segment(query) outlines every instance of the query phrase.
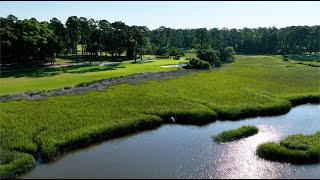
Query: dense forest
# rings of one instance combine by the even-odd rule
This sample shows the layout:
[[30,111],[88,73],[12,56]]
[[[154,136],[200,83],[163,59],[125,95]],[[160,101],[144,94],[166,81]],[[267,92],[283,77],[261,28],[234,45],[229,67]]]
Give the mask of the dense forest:
[[[144,54],[154,54],[158,55],[173,54],[178,54],[183,51],[194,48],[199,50],[211,48],[218,50],[222,50],[229,46],[233,47],[237,53],[282,54],[320,54],[320,25],[310,26],[293,26],[282,28],[270,27],[248,28],[238,29],[216,28],[208,29],[204,28],[192,29],[173,29],[162,26],[154,30],[150,30],[144,26],[128,26],[124,22],[118,21],[112,23],[105,20],[97,20],[74,16],[69,17],[64,25],[58,18],[53,18],[48,22],[40,22],[35,18],[20,20],[12,14],[5,18],[1,17],[1,63],[21,63],[42,62],[48,59],[53,58],[58,54],[93,55],[102,55],[102,52],[106,52],[111,56],[121,56],[124,52],[128,59],[133,59]],[[77,48],[81,43],[81,52],[79,53]]]

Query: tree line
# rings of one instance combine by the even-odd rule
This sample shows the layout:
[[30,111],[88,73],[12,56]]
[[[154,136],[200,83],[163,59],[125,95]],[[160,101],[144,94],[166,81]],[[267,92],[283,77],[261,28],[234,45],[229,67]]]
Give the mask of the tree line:
[[124,53],[130,59],[142,58],[143,54],[151,54],[162,55],[166,54],[175,55],[183,54],[184,51],[192,48],[200,50],[213,48],[213,49],[222,51],[227,47],[232,46],[237,53],[257,53],[280,54],[320,54],[320,25],[308,26],[292,26],[278,29],[274,27],[268,28],[263,27],[257,28],[228,29],[224,28],[220,29],[216,28],[208,29],[204,28],[190,29],[173,29],[162,26],[154,30],[150,30],[144,26],[130,26],[121,21],[117,21],[112,23],[106,20],[97,20],[74,16],[69,17],[64,25],[58,18],[53,18],[48,22],[44,21],[40,22],[35,18],[20,20],[12,14],[5,18],[0,17],[1,29],[1,63],[18,63],[41,62],[49,58],[54,58],[56,54],[70,54],[79,55],[77,48],[80,43],[81,49],[80,55],[102,55],[107,52],[111,57],[120,56]]

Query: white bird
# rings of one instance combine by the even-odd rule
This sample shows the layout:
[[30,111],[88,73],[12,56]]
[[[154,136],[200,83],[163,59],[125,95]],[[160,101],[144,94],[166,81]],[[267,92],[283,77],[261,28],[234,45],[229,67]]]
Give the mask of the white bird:
[[172,117],[171,116],[171,120],[175,123],[175,119]]

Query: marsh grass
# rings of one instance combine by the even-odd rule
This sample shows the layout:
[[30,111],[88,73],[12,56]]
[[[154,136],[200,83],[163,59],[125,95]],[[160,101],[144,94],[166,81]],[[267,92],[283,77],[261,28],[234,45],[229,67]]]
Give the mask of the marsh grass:
[[[123,84],[112,86],[103,91],[92,91],[86,94],[71,96],[67,95],[50,97],[46,100],[32,101],[23,100],[0,103],[0,147],[12,151],[24,152],[34,156],[38,154],[43,161],[49,161],[69,150],[87,145],[91,143],[146,129],[157,127],[164,123],[174,123],[170,120],[171,116],[176,119],[176,123],[185,124],[203,124],[220,119],[234,120],[250,116],[264,116],[287,113],[292,106],[300,103],[317,102],[320,96],[319,87],[319,69],[313,67],[294,64],[289,69],[286,62],[282,62],[280,58],[269,56],[238,56],[235,63],[228,64],[217,70],[193,72],[185,76],[161,81],[145,81],[139,85]],[[161,61],[149,63],[139,64],[129,64],[138,68],[126,73],[137,71],[140,67],[144,71],[158,71]],[[114,72],[131,69],[127,67],[112,71]],[[63,76],[54,76],[63,80]],[[121,71],[118,76],[124,75]],[[168,64],[165,59],[163,64]],[[103,79],[108,75],[104,74]]]
[[314,62],[320,62],[320,56],[318,55],[308,55],[300,54],[302,55],[294,54],[290,54],[292,55],[288,55],[288,58],[291,60],[301,61]]
[[269,160],[281,162],[288,162],[297,164],[318,163],[320,162],[320,130],[314,134],[310,135],[301,135],[303,134],[293,135],[289,136],[281,141],[280,144],[273,142],[268,142],[260,145],[257,149],[257,155],[262,158]]
[[238,129],[225,131],[214,137],[213,138],[216,142],[225,143],[225,142],[229,142],[237,140],[251,136],[258,133],[258,128],[254,126],[243,126],[239,128]]
[[290,55],[287,55],[287,62],[301,65],[305,65],[313,67],[320,67],[320,56],[318,55],[301,55],[294,54]]
[[6,179],[13,178],[18,174],[24,173],[30,169],[35,166],[35,160],[33,156],[29,154],[13,151],[5,150],[0,147],[0,154],[1,152],[0,161],[0,176],[2,179]]

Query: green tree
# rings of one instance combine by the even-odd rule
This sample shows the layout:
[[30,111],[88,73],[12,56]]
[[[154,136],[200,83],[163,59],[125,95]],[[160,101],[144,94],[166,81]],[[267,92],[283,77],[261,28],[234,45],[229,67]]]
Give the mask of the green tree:
[[56,35],[58,45],[57,49],[57,53],[67,53],[67,43],[68,45],[67,38],[67,33],[66,29],[62,23],[57,18],[53,18],[50,20],[49,27],[52,31],[53,30],[55,37]]
[[195,34],[195,44],[196,48],[198,45],[201,50],[204,48],[209,48],[210,44],[209,45],[210,41],[210,35],[207,30],[206,28],[198,28],[200,29],[196,29]]
[[98,20],[98,25],[99,35],[98,39],[96,39],[98,42],[98,47],[100,54],[101,55],[102,55],[102,51],[106,51],[106,52],[110,49],[110,45],[111,39],[110,41],[111,31],[111,24],[106,20],[100,20],[99,22]]
[[0,24],[1,24],[0,28],[1,38],[1,59],[2,63],[6,63],[12,61],[14,54],[15,45],[17,40],[17,37],[15,27],[15,23],[17,20],[16,16],[10,15],[6,18],[0,18]]
[[80,22],[77,16],[72,16],[68,18],[66,22],[67,31],[67,35],[71,44],[72,49],[72,53],[78,55],[77,48],[77,46],[80,40],[81,36],[81,31]]
[[312,26],[311,29],[309,41],[308,52],[309,50],[310,54],[311,54],[313,51],[315,56],[316,54],[320,55],[320,25],[315,25],[317,26]]
[[87,41],[87,44],[86,51],[90,53],[90,55],[96,54],[99,50],[101,45],[100,44],[100,31],[98,26],[98,22],[93,19],[89,19],[88,23],[90,28],[90,32],[91,32]]
[[170,47],[170,43],[172,34],[172,32],[170,28],[167,28],[163,26],[161,26],[154,31],[155,37],[153,42],[156,44],[159,52],[167,52],[169,47]]
[[147,27],[143,26],[131,26],[130,29],[131,34],[130,37],[130,41],[132,48],[133,46],[134,52],[134,58],[136,62],[136,55],[139,51],[141,60],[143,55],[146,50],[148,42],[147,33],[149,31]]
[[213,49],[204,49],[202,50],[198,50],[197,55],[197,57],[201,60],[207,61],[210,65],[215,65],[220,63],[220,60],[218,56],[218,52]]
[[83,55],[85,51],[86,52],[87,52],[87,48],[89,39],[92,32],[92,28],[91,30],[89,22],[86,17],[81,17],[79,18],[80,28],[80,38],[81,36],[80,40],[82,52]]
[[229,46],[227,47],[221,52],[220,53],[220,60],[223,62],[231,62],[235,60],[235,52],[233,47]]
[[112,34],[114,47],[113,51],[115,51],[119,58],[124,51],[125,51],[126,45],[128,38],[127,39],[128,26],[124,23],[120,21],[115,21],[117,22],[111,23],[111,26],[113,30]]
[[1,59],[6,62],[13,63],[22,63],[26,64],[35,63],[40,63],[45,62],[48,57],[54,57],[54,53],[59,51],[59,45],[57,40],[57,36],[53,33],[55,32],[49,28],[49,24],[46,22],[39,22],[34,18],[22,20],[18,20],[14,15],[10,15],[6,18],[1,18]]

